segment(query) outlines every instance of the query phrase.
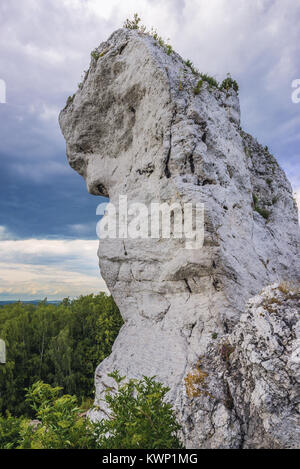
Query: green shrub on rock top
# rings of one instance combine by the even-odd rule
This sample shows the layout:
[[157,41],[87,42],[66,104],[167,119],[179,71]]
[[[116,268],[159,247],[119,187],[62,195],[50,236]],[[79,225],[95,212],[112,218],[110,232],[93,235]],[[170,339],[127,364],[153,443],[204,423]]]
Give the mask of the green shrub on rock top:
[[219,84],[216,79],[211,76],[210,76],[207,74],[205,74],[201,73],[200,75],[202,80],[208,83],[210,87],[213,87],[218,88],[219,86]]
[[140,25],[141,19],[138,15],[139,14],[135,13],[133,19],[133,20],[126,19],[123,25],[124,28],[134,30],[138,30],[140,29]]
[[236,80],[233,80],[229,74],[228,74],[227,78],[223,80],[223,81],[220,86],[220,89],[223,90],[227,91],[230,89],[234,89],[234,90],[237,94],[239,90],[239,86]]
[[187,60],[184,62],[187,67],[189,67],[194,75],[199,75],[199,72],[192,62],[193,61]]
[[[184,61],[185,66],[189,68],[194,75],[199,77],[200,79],[194,89],[194,93],[195,95],[199,94],[202,86],[203,82],[207,82],[210,88],[214,88],[218,89],[222,91],[227,91],[230,89],[234,89],[238,94],[239,88],[237,81],[231,78],[230,74],[226,77],[220,85],[215,78],[205,73],[200,73],[194,65],[192,61],[188,59]],[[124,28],[131,30],[136,30],[141,32],[150,36],[156,41],[155,44],[159,44],[165,51],[169,55],[173,54],[173,49],[171,45],[165,42],[162,37],[158,35],[157,31],[153,27],[149,32],[144,25],[141,24],[141,19],[136,12],[132,20],[126,19],[123,25]],[[179,88],[182,89],[182,83]]]
[[96,50],[98,49],[94,49],[91,53],[91,57],[95,60],[97,61],[99,59],[100,55],[100,53]]

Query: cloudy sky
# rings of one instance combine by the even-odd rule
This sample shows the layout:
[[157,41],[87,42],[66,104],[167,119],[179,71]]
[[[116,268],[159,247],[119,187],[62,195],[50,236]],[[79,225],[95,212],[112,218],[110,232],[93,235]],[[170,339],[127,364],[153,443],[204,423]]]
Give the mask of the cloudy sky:
[[0,80],[5,80],[7,91],[6,104],[0,104],[0,299],[56,299],[103,290],[105,286],[99,275],[96,256],[97,244],[95,229],[97,218],[95,212],[100,199],[87,194],[83,180],[68,167],[65,155],[65,145],[58,126],[57,117],[68,96],[74,94],[83,73],[89,66],[90,52],[137,11],[148,27],[154,26],[184,58],[192,60],[199,69],[222,80],[228,71],[239,81],[243,128],[271,149],[288,175],[300,203],[300,104],[292,103],[292,81],[300,77],[300,0],[0,0]]

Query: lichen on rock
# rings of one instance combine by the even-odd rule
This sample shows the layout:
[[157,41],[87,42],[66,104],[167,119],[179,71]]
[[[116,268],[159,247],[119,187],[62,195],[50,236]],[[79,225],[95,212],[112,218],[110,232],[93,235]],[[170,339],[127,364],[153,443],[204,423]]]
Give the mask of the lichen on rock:
[[264,289],[262,293],[251,299],[240,321],[234,330],[230,338],[231,342],[236,346],[231,358],[231,368],[228,379],[232,391],[235,409],[241,421],[244,435],[244,448],[299,448],[300,434],[300,421],[298,411],[300,386],[300,343],[299,339],[300,325],[299,317],[300,307],[300,292],[298,288],[275,284]]

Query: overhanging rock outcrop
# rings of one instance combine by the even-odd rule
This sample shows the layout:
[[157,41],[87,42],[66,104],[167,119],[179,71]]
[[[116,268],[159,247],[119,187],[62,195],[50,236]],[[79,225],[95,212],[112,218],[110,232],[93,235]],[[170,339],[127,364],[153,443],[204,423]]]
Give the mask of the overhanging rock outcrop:
[[[239,377],[242,383],[235,396],[236,372],[229,373],[234,352],[243,362],[242,370],[255,376],[244,363],[242,356],[242,338],[236,338],[240,345],[230,343],[238,334],[240,319],[248,300],[269,284],[300,280],[300,241],[297,209],[288,180],[272,155],[241,129],[238,94],[231,88],[226,91],[211,87],[205,82],[197,89],[199,79],[176,52],[169,53],[150,36],[139,31],[120,29],[96,50],[82,85],[60,114],[60,125],[67,143],[67,153],[70,165],[85,178],[89,193],[107,196],[118,207],[120,196],[127,196],[128,202],[151,203],[203,203],[205,208],[204,243],[202,249],[188,250],[182,239],[106,239],[99,242],[99,257],[101,271],[125,321],[110,356],[100,364],[96,372],[96,402],[101,409],[103,393],[111,381],[106,375],[115,368],[128,377],[155,376],[170,387],[169,398],[175,407],[183,427],[183,437],[188,447],[227,448],[270,446],[289,447],[288,442],[264,426],[264,417],[251,419],[253,405],[241,403],[241,395],[247,386],[247,377]],[[260,427],[260,442],[255,441],[255,425]],[[99,410],[93,412],[92,418],[101,418],[104,414]],[[295,380],[295,368],[291,367],[291,381]],[[215,364],[217,356],[221,356],[220,366]]]

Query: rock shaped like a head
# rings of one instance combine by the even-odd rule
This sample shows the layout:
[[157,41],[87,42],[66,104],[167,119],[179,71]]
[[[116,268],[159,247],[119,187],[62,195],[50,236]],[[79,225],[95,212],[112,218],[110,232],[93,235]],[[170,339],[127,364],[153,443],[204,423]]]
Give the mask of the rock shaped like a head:
[[89,193],[109,197],[111,203],[118,207],[120,196],[126,196],[129,202],[142,203],[149,207],[151,203],[204,204],[204,244],[200,249],[188,250],[180,238],[134,239],[123,237],[100,240],[99,256],[102,275],[119,307],[125,323],[115,344],[112,355],[99,366],[96,373],[96,388],[99,401],[108,381],[107,373],[116,368],[129,377],[155,375],[171,388],[170,399],[177,404],[184,420],[191,419],[186,403],[184,377],[206,352],[214,336],[229,332],[237,322],[247,300],[266,285],[278,280],[299,277],[299,230],[297,212],[290,185],[273,156],[240,128],[239,98],[235,89],[212,86],[185,63],[180,56],[141,31],[119,29],[93,52],[90,66],[79,89],[60,114],[60,125],[67,144],[67,154],[71,167],[84,177]]
[[71,166],[85,178],[89,192],[95,195],[114,197],[128,191],[127,187],[140,181],[138,170],[143,170],[145,166],[154,167],[158,178],[163,172],[163,162],[160,157],[162,140],[168,137],[172,107],[166,69],[158,67],[157,60],[154,54],[152,41],[141,37],[135,31],[117,30],[109,40],[94,51],[90,67],[80,88],[72,100],[71,98],[60,116],[60,124],[67,143],[67,154]]

